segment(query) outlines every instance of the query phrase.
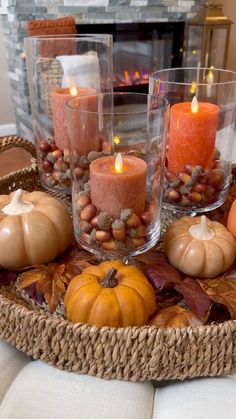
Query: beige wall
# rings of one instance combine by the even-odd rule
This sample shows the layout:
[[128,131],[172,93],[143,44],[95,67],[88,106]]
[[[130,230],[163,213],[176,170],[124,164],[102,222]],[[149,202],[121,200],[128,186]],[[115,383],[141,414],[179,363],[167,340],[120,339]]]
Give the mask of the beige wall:
[[230,40],[228,56],[227,65],[227,69],[230,69],[236,71],[236,52],[235,54],[236,48],[236,1],[234,0],[223,0],[220,2],[223,6],[223,10],[225,15],[234,23],[231,27]]
[[7,71],[7,62],[6,53],[4,45],[4,39],[2,30],[2,26],[1,15],[0,18],[0,72],[0,93],[1,91],[0,98],[0,125],[7,124],[15,123],[15,119],[12,102],[11,103],[10,92],[9,81]]

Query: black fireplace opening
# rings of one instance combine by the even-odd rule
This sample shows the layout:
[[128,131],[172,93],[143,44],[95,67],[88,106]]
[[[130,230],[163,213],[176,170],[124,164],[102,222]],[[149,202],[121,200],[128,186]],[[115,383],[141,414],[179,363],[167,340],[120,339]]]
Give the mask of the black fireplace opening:
[[104,33],[113,35],[113,56],[114,72],[113,81],[114,91],[127,91],[148,93],[148,83],[149,75],[154,72],[166,68],[174,68],[182,66],[184,34],[185,23],[181,21],[177,22],[157,22],[135,23],[93,24],[83,24],[77,25],[77,29],[78,33],[83,34],[89,33],[93,34],[98,33]]

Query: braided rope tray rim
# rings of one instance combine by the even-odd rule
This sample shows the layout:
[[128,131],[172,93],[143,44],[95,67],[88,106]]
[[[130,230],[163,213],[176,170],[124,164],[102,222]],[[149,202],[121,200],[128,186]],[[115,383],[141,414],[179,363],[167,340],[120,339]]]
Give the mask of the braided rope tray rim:
[[[236,368],[236,321],[229,321],[222,323],[197,327],[173,328],[161,329],[154,326],[133,327],[121,328],[98,327],[85,324],[74,324],[64,319],[60,313],[49,314],[45,308],[40,308],[29,299],[16,295],[14,287],[0,287],[0,337],[34,359],[40,359],[58,368],[82,374],[87,374],[107,379],[116,379],[134,381],[183,379],[207,376],[217,376],[232,373]],[[9,192],[11,188],[10,182],[14,180],[14,190],[18,185],[19,179],[18,174],[9,178]],[[2,177],[0,181],[0,191],[5,181]]]

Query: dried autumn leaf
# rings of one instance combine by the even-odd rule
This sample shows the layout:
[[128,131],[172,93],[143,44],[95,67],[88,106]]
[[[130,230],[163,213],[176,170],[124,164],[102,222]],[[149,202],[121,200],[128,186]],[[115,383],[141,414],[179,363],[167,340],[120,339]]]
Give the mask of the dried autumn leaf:
[[175,305],[170,307],[164,308],[158,312],[156,316],[151,319],[148,325],[153,325],[157,326],[161,328],[174,327],[179,328],[189,326],[195,327],[199,326],[203,324],[202,320],[195,315],[191,310],[183,308],[178,305]]
[[68,250],[68,251],[58,258],[57,259],[58,263],[63,263],[65,266],[65,270],[63,274],[64,280],[64,282],[68,285],[71,280],[74,276],[79,275],[83,270],[86,267],[91,265],[90,261],[94,260],[94,255],[83,250],[79,250],[76,246],[71,246]]
[[204,291],[211,299],[217,303],[222,304],[227,307],[231,315],[231,317],[234,321],[236,318],[236,271],[231,271],[223,276],[217,278],[204,280],[197,280]]
[[154,288],[160,290],[168,288],[173,288],[176,283],[180,283],[182,281],[180,272],[176,270],[173,266],[171,266],[164,254],[161,252],[156,252],[156,263],[152,265],[146,267],[146,273],[148,277]]
[[138,257],[134,258],[141,262],[147,265],[155,264],[162,253],[162,252],[159,251],[154,249],[149,250],[149,251],[137,256]]
[[208,296],[203,290],[196,280],[189,277],[185,277],[180,283],[175,284],[175,290],[182,294],[184,300],[190,309],[198,316],[205,320],[208,318],[212,304],[212,300]]
[[35,269],[21,273],[18,278],[19,283],[17,289],[19,290],[27,288],[36,282],[36,290],[38,294],[43,294],[45,300],[48,305],[48,308],[51,313],[54,312],[59,302],[61,297],[65,292],[65,283],[66,283],[64,275],[65,269],[65,265],[56,263],[50,263],[47,265],[41,265]]

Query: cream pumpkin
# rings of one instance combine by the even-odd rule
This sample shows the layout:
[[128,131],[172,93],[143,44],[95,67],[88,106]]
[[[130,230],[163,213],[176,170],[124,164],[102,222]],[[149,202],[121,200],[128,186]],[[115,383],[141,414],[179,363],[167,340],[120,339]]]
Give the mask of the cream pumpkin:
[[58,200],[43,192],[26,192],[19,189],[9,195],[0,195],[0,267],[11,270],[18,270],[27,266],[35,264],[46,263],[52,260],[58,255],[65,251],[72,239],[72,223],[71,218],[65,206]]
[[212,278],[225,271],[231,266],[234,260],[236,247],[234,238],[221,223],[211,221],[204,216],[199,217],[183,217],[173,222],[167,229],[164,239],[164,251],[171,264],[182,272],[193,277]]

